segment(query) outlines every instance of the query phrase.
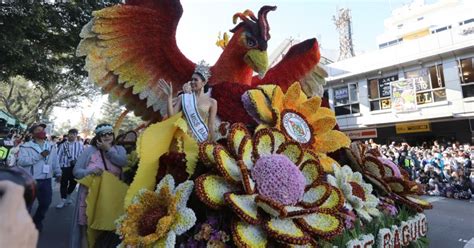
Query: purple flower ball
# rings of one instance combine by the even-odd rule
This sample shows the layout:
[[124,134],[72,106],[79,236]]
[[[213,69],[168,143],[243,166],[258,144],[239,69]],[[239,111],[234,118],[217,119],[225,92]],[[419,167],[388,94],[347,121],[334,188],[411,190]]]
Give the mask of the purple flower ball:
[[275,154],[275,155],[264,156],[258,159],[251,172],[253,180],[255,181],[258,193],[278,202],[284,205],[294,205],[302,199],[305,187],[305,178],[297,166],[284,155]]

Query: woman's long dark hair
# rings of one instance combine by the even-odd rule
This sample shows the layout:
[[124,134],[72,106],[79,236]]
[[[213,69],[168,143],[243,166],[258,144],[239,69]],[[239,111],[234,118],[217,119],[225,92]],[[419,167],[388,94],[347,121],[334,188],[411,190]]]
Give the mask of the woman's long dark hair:
[[202,74],[198,72],[194,72],[194,74],[198,75],[201,79],[201,80],[206,82],[206,84],[204,86],[204,93],[207,93],[209,90],[209,83]]
[[[100,135],[96,134],[92,139],[90,142],[90,146],[91,145],[97,148],[97,142],[102,139],[101,138]],[[104,126],[111,126],[110,124],[106,123],[101,123],[103,124],[99,124],[96,128],[96,129],[100,128]],[[113,137],[112,146],[114,146],[116,142],[115,135],[114,133]]]

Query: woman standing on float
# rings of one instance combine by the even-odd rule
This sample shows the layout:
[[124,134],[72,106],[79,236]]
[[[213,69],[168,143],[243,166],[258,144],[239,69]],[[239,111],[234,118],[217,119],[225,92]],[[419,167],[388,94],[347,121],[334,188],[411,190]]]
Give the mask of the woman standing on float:
[[168,107],[167,107],[168,117],[172,116],[182,110],[188,125],[189,129],[188,132],[199,142],[203,142],[207,140],[214,141],[214,127],[216,118],[217,108],[217,102],[215,99],[211,98],[207,91],[207,85],[210,75],[209,68],[202,60],[196,67],[190,82],[184,85],[183,89],[184,93],[179,95],[174,105],[172,84],[162,79],[159,80],[160,87],[167,96]]

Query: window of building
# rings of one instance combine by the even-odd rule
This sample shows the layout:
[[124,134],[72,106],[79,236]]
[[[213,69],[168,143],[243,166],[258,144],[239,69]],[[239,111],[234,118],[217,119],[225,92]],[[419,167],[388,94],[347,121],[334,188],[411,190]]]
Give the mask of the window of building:
[[469,58],[463,59],[459,61],[460,77],[463,95],[464,98],[469,97],[474,97],[474,57]]
[[381,78],[377,78],[368,80],[370,108],[371,111],[389,109],[391,108],[391,92],[390,83],[398,80],[398,75],[395,75],[387,77]]
[[405,79],[414,81],[416,92],[416,97],[417,105],[421,105],[429,103],[437,102],[446,100],[446,96],[444,79],[443,68],[441,64],[425,68],[418,70],[410,71],[405,73]]
[[358,86],[356,83],[352,83],[345,86],[334,88],[334,108],[336,116],[352,114],[360,113],[359,101],[358,94]]

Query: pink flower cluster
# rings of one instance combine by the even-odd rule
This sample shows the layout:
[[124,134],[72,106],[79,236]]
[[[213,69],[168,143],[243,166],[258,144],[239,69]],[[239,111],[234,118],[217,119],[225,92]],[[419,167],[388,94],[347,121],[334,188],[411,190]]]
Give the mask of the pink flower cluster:
[[251,173],[253,179],[256,183],[256,186],[258,193],[271,199],[285,205],[294,205],[302,199],[305,187],[305,178],[297,166],[284,155],[275,154],[275,155],[264,156],[259,159],[254,166]]

